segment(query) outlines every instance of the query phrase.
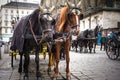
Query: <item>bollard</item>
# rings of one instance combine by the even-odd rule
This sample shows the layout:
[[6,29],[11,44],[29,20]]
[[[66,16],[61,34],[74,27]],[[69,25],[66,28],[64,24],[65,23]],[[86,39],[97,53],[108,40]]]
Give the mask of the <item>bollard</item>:
[[2,43],[0,43],[0,59],[2,59],[2,50],[1,52]]
[[1,46],[0,49],[0,61],[2,59],[1,54]]

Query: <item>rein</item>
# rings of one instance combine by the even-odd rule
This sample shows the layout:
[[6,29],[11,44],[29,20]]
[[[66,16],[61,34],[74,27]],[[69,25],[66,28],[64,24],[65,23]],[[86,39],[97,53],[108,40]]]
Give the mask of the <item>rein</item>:
[[46,36],[42,37],[42,40],[41,38],[39,42],[38,42],[34,32],[32,28],[32,24],[30,20],[29,21],[30,25],[30,29],[34,39],[37,45],[38,45],[42,42],[45,37]]

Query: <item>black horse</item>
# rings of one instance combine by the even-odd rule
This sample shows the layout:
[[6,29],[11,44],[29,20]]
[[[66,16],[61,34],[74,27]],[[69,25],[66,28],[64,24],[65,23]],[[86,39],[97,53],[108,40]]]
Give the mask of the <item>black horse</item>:
[[[79,33],[76,42],[77,43],[76,46],[79,46],[79,49],[81,53],[83,51],[83,46],[85,48],[84,52],[89,52],[87,51],[87,43],[88,43],[88,40],[86,38],[89,37],[87,36],[89,34],[89,30],[87,29],[87,30],[83,31],[80,32],[80,34]],[[78,50],[76,49],[76,50]],[[76,47],[77,48],[77,47]]]
[[[28,68],[30,59],[29,52],[34,49],[35,50],[35,54],[36,70],[36,74],[37,80],[41,80],[41,75],[39,71],[39,54],[40,48],[42,43],[47,42],[48,42],[52,41],[53,37],[52,28],[52,26],[54,22],[53,18],[52,18],[50,13],[43,13],[40,9],[36,9],[33,13],[27,16],[22,18],[18,23],[15,28],[12,40],[10,49],[14,51],[17,50],[19,50],[20,56],[20,60],[18,72],[21,73],[22,71],[22,57],[24,53],[24,56],[24,71],[25,75],[24,76],[24,80],[28,80],[29,79],[28,74]],[[52,19],[53,20],[49,20],[48,17],[51,17]],[[46,15],[47,17],[44,16]]]
[[78,36],[77,41],[79,42],[77,42],[80,49],[80,53],[83,49],[84,46],[85,48],[84,52],[86,52],[84,53],[88,52],[87,47],[88,45],[90,53],[92,52],[92,48],[94,47],[94,52],[95,54],[96,43],[97,45],[96,41],[97,43],[97,36],[98,32],[102,30],[103,29],[99,26],[97,26],[93,29],[88,29],[84,31],[80,32],[80,34]]

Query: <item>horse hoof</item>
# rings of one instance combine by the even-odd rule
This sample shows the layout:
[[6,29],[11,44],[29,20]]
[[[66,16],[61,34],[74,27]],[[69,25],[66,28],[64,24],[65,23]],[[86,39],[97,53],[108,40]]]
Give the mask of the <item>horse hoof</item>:
[[47,72],[51,72],[51,68],[49,68],[48,67]]
[[21,74],[22,73],[22,69],[20,68],[19,67],[18,72]]
[[25,77],[24,75],[23,80],[29,80],[29,79],[26,75]]
[[71,77],[67,77],[66,80],[71,80]]
[[41,77],[37,77],[37,80],[42,80],[42,78]]
[[55,79],[55,77],[51,77],[51,80],[57,80],[57,76]]

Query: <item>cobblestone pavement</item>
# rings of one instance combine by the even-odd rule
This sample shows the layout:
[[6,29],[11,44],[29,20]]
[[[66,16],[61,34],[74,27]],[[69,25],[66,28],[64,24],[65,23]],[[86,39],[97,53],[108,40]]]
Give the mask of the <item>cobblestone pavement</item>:
[[[120,80],[120,59],[114,61],[114,60],[109,60],[105,53],[105,51],[99,51],[99,47],[96,51],[96,53],[75,53],[74,51],[70,51],[70,64],[71,76],[71,80]],[[0,80],[23,80],[23,74],[20,75],[17,71],[18,68],[19,56],[17,56],[17,60],[14,61],[14,66],[13,70],[11,67],[11,63],[10,56],[7,54],[5,54],[3,59],[1,60],[0,61]],[[48,75],[47,70],[48,57],[44,60],[42,55],[40,55],[40,71],[42,75],[42,80],[50,80],[50,75]],[[29,80],[36,80],[35,71],[35,66],[34,57],[32,54],[31,59],[29,70]],[[58,80],[65,80],[65,60],[61,60],[60,62],[59,69],[59,75],[57,79]],[[52,72],[49,74],[53,74],[53,70]]]

